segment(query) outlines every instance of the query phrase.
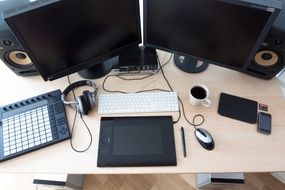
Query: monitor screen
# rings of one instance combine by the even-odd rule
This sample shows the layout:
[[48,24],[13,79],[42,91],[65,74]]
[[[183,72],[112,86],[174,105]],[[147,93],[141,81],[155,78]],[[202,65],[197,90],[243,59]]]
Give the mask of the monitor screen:
[[141,40],[140,36],[139,5],[138,0],[126,0],[122,1],[114,0],[62,0],[7,19],[7,22],[14,33],[26,50],[35,65],[45,80],[52,80],[78,71],[94,65],[116,55],[123,50],[131,46],[138,45]]
[[184,55],[189,55],[208,60],[212,63],[215,63],[237,68],[242,68],[252,53],[257,50],[257,42],[269,19],[273,13],[263,8],[255,8],[244,5],[238,5],[236,1],[202,0],[148,0],[145,6],[145,19],[146,23],[145,44]]

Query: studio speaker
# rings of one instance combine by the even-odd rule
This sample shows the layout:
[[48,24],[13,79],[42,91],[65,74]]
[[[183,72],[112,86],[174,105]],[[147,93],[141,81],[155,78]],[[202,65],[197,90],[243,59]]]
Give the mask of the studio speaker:
[[4,27],[1,28],[1,24],[0,27],[0,59],[14,72],[18,75],[21,76],[28,76],[37,75],[39,74],[28,56],[24,50],[18,42],[14,37],[10,30],[4,29]]
[[248,73],[257,77],[265,79],[270,79],[276,76],[285,66],[285,31],[280,29],[274,28],[273,27],[262,44],[251,63],[248,67],[247,70]]

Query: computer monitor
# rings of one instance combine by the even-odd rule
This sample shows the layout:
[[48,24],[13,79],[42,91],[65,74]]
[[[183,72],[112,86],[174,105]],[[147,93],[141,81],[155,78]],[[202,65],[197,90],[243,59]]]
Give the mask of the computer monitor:
[[277,1],[249,0],[238,0],[234,1],[230,0],[146,0],[144,6],[144,44],[148,46],[168,51],[175,53],[174,61],[177,67],[186,72],[192,73],[204,71],[207,67],[207,63],[211,63],[225,67],[245,72],[247,67],[251,62],[262,41],[270,29],[281,8],[281,2]]
[[[33,1],[28,4],[9,10],[3,12],[5,20],[16,37],[21,44],[44,79],[45,80],[54,80],[78,71],[84,78],[98,78],[103,76],[109,72],[112,67],[112,62],[116,60],[115,56],[122,52],[141,43],[140,28],[139,0],[126,0],[122,1],[114,0],[40,0]],[[105,61],[111,58],[111,61]]]

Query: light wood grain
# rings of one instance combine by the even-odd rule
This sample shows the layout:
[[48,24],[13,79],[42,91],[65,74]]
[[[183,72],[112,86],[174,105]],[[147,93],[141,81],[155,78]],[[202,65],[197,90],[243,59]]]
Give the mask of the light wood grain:
[[[275,79],[268,81],[259,79],[234,71],[212,65],[204,72],[199,74],[188,74],[178,70],[172,62],[165,67],[165,73],[175,91],[177,91],[184,104],[187,116],[191,121],[194,114],[203,114],[206,120],[203,128],[207,129],[213,136],[217,147],[212,151],[207,151],[199,145],[193,134],[193,128],[186,123],[184,119],[174,126],[177,158],[177,167],[109,168],[96,168],[100,120],[101,116],[97,114],[97,108],[84,118],[91,130],[94,140],[92,146],[87,152],[81,154],[73,152],[68,141],[63,142],[0,164],[0,172],[27,173],[63,173],[108,174],[175,173],[250,172],[258,172],[285,171],[285,126],[285,119],[284,115],[285,103],[278,83]],[[256,133],[256,125],[252,125],[221,116],[217,112],[219,97],[221,92],[229,93],[258,101],[269,105],[269,110],[273,117],[273,126],[272,135],[268,136]],[[19,77],[12,73],[4,64],[0,64],[0,79],[1,83],[0,88],[1,95],[0,106],[56,89],[63,90],[68,84],[65,78],[50,82],[45,82],[39,77]],[[154,80],[146,88],[168,88],[161,75],[141,81],[127,82],[113,77],[105,83],[108,89],[134,92],[145,86],[149,81]],[[210,108],[191,106],[188,100],[188,88],[195,83],[202,83],[209,87],[212,104]],[[75,146],[79,149],[83,149],[89,144],[89,136],[82,122],[77,119],[74,141]],[[179,128],[184,125],[188,158],[183,158],[181,140]],[[74,116],[74,111],[67,108],[67,113],[70,126]],[[172,115],[176,120],[178,113],[156,113],[154,114],[138,114],[142,115]],[[162,63],[169,58],[169,54],[159,52]],[[80,80],[79,75],[75,74],[70,76],[72,81]],[[80,95],[85,88],[77,89],[75,94]],[[100,87],[103,79],[93,81]],[[100,88],[99,93],[106,93]]]
[[[84,179],[83,190],[150,190],[196,190],[196,180],[195,175],[189,174],[161,174],[159,175],[86,175]],[[268,173],[250,173],[245,175],[245,184],[240,186],[229,186],[226,190],[285,190],[285,184],[283,184]],[[0,188],[2,190],[51,190],[51,188],[39,185],[37,186],[32,184],[33,180],[33,174],[25,174],[21,175],[17,174],[0,174],[1,179]]]
[[[143,190],[196,190],[196,179],[195,175],[187,174],[182,174],[178,175],[174,174],[163,174],[159,175],[89,175],[85,176],[83,190],[91,190],[95,189],[100,190],[119,190],[117,189],[126,190],[134,190],[132,189]],[[285,190],[285,185],[280,182],[268,173],[249,173],[245,175],[245,185],[229,185],[225,190]]]

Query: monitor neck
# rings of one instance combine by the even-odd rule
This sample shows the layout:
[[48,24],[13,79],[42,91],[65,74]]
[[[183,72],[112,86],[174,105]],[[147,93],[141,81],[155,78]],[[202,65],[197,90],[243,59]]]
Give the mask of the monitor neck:
[[92,67],[79,71],[78,74],[82,77],[86,79],[98,79],[103,77],[109,73],[112,69],[114,65],[118,64],[119,59],[119,55],[108,60],[98,64]]

